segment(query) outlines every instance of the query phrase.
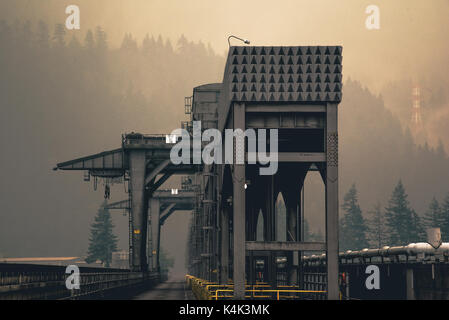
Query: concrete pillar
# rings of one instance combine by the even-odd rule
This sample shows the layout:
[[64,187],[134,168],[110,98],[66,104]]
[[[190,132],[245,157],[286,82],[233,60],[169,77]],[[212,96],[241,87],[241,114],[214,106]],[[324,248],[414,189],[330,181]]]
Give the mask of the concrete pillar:
[[131,259],[131,265],[130,267],[132,271],[146,271],[146,237],[147,215],[145,209],[145,190],[144,186],[146,165],[145,160],[145,151],[137,150],[132,150],[129,155],[130,173],[131,208],[132,222],[132,241],[133,251]]
[[326,113],[327,117],[326,126],[326,186],[325,190],[326,196],[326,233],[327,255],[327,267],[328,277],[327,282],[328,300],[339,300],[338,274],[339,270],[338,261],[338,243],[339,239],[338,234],[338,150],[337,108],[337,104],[328,104]]
[[152,272],[159,272],[159,255],[160,243],[159,245],[160,239],[160,203],[159,199],[155,198],[150,198],[149,203],[150,209],[151,225],[152,249],[151,247],[152,253],[152,257],[153,262],[152,267],[153,267]]
[[[245,203],[245,164],[236,164],[235,159],[241,157],[236,153],[245,152],[245,150],[240,150],[236,147],[236,143],[234,138],[234,153],[233,176],[233,249],[234,253],[233,266],[234,295],[234,299],[245,299],[245,267],[246,251],[245,244],[246,240]],[[234,114],[233,119],[234,125],[234,129],[241,129],[245,132],[245,105],[241,104],[235,103],[233,108]]]

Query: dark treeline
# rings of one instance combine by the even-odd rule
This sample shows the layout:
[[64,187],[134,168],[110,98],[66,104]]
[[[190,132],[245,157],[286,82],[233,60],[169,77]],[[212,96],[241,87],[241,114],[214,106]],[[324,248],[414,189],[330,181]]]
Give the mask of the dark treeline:
[[[91,30],[67,31],[63,25],[50,26],[41,21],[37,23],[0,21],[0,122],[2,155],[0,164],[3,169],[0,187],[0,202],[2,206],[0,219],[0,254],[12,256],[43,255],[81,255],[86,252],[89,226],[101,201],[101,192],[94,193],[82,180],[79,173],[60,173],[51,171],[55,163],[119,147],[121,133],[133,131],[148,133],[167,133],[180,126],[180,122],[187,119],[184,113],[184,97],[192,94],[193,87],[206,83],[222,81],[224,58],[214,53],[210,46],[190,41],[183,36],[173,43],[168,39],[149,35],[139,41],[130,34],[125,35],[121,46],[114,48],[109,45],[107,32],[100,27]],[[119,248],[127,249],[126,223],[116,223],[120,235]],[[114,192],[113,201],[125,196]],[[175,234],[183,236],[183,229]],[[117,214],[113,219],[121,219]]]
[[440,204],[434,196],[428,203],[428,208],[424,213],[420,215],[411,207],[406,190],[402,182],[403,181],[399,181],[393,190],[389,200],[384,208],[378,202],[369,212],[364,218],[358,199],[358,195],[355,183],[345,195],[342,207],[342,216],[340,219],[340,249],[344,251],[347,250],[360,250],[366,248],[380,248],[386,245],[406,245],[410,243],[421,242],[426,242],[426,229],[431,228],[440,228],[442,233],[442,241],[449,242],[449,192],[444,198]]
[[[12,108],[29,108],[41,114],[50,112],[55,117],[70,118],[77,129],[80,122],[86,125],[92,125],[99,120],[121,120],[110,123],[125,129],[130,128],[144,130],[155,126],[154,131],[166,130],[180,126],[175,120],[183,118],[183,97],[191,94],[193,87],[206,82],[220,81],[222,77],[224,60],[222,56],[217,56],[210,47],[203,44],[190,42],[182,35],[174,46],[169,39],[147,35],[139,44],[130,33],[125,35],[120,48],[109,48],[107,34],[101,27],[88,31],[67,34],[64,26],[60,23],[51,28],[42,21],[33,26],[30,22],[9,24],[0,20],[0,30],[2,81],[2,91],[3,99],[22,99],[8,106]],[[116,119],[106,119],[105,111],[113,115]],[[152,121],[157,113],[158,122]],[[64,120],[58,118],[51,120]]]

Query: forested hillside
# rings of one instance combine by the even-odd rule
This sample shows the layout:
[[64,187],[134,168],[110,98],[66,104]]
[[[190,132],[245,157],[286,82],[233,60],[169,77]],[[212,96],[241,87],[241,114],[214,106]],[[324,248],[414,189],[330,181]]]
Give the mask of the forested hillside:
[[[62,25],[49,26],[42,22],[35,24],[25,22],[7,23],[3,21],[0,25],[0,87],[1,169],[0,202],[2,206],[0,218],[0,253],[17,255],[76,255],[86,252],[89,226],[102,199],[101,192],[92,193],[92,187],[84,184],[80,173],[70,174],[51,171],[56,163],[120,146],[120,135],[125,132],[164,133],[178,127],[185,118],[183,105],[185,96],[191,95],[193,86],[222,80],[225,59],[206,45],[192,42],[184,37],[173,41],[151,33],[143,39],[135,39],[131,34],[126,34],[120,47],[109,46],[107,32],[100,27],[82,34],[77,38],[67,36]],[[384,207],[399,179],[403,182],[408,194],[410,203],[419,215],[423,214],[433,196],[440,200],[449,190],[449,162],[442,148],[435,150],[415,145],[410,134],[403,130],[398,119],[388,111],[381,97],[375,96],[358,81],[346,80],[343,89],[343,100],[339,108],[341,198],[355,182],[364,216],[379,201]],[[325,229],[317,226],[324,206],[310,204],[308,219],[311,231],[317,233]],[[119,233],[119,247],[126,249],[127,239],[127,218],[114,217]],[[172,238],[185,237],[186,223],[173,224]],[[124,195],[115,190],[111,200],[120,200]],[[312,194],[319,188],[317,183],[306,192]],[[317,198],[315,204],[322,200]]]

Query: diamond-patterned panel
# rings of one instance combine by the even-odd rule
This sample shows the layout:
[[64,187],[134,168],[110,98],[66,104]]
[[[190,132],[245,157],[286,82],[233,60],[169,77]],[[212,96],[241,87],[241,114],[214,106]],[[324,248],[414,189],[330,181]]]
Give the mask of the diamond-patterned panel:
[[341,102],[342,75],[342,46],[311,46],[289,47],[257,47],[243,46],[241,47],[231,47],[231,53],[227,62],[230,72],[229,83],[225,83],[229,88],[231,101],[278,102]]

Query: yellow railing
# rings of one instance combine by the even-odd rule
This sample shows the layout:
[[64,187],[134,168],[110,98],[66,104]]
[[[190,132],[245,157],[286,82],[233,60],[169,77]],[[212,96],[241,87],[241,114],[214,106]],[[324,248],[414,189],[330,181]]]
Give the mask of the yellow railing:
[[[258,283],[254,284],[246,284],[245,287],[246,298],[267,299],[274,298],[274,293],[277,300],[284,299],[299,299],[304,294],[325,294],[327,291],[311,290],[300,290],[294,286],[279,286],[278,289],[271,289],[271,286],[266,283]],[[191,289],[197,299],[202,300],[217,300],[221,298],[233,298],[233,295],[226,295],[226,293],[233,293],[234,284],[220,284],[195,277],[190,275],[186,275],[186,283]],[[223,292],[223,296],[219,294]]]
[[[300,294],[308,293],[317,294],[315,293],[323,294],[327,291],[309,290],[301,290],[275,289],[277,290],[271,289],[246,289],[244,293],[253,293],[250,295],[245,294],[245,298],[272,298],[272,295],[254,295],[254,293],[276,293],[276,300],[280,300],[282,298],[299,298],[299,296],[281,295],[281,293],[302,293]],[[230,289],[217,289],[215,293],[214,299],[217,300],[220,298],[232,298],[234,295],[229,295],[219,296],[219,292],[234,292]]]

